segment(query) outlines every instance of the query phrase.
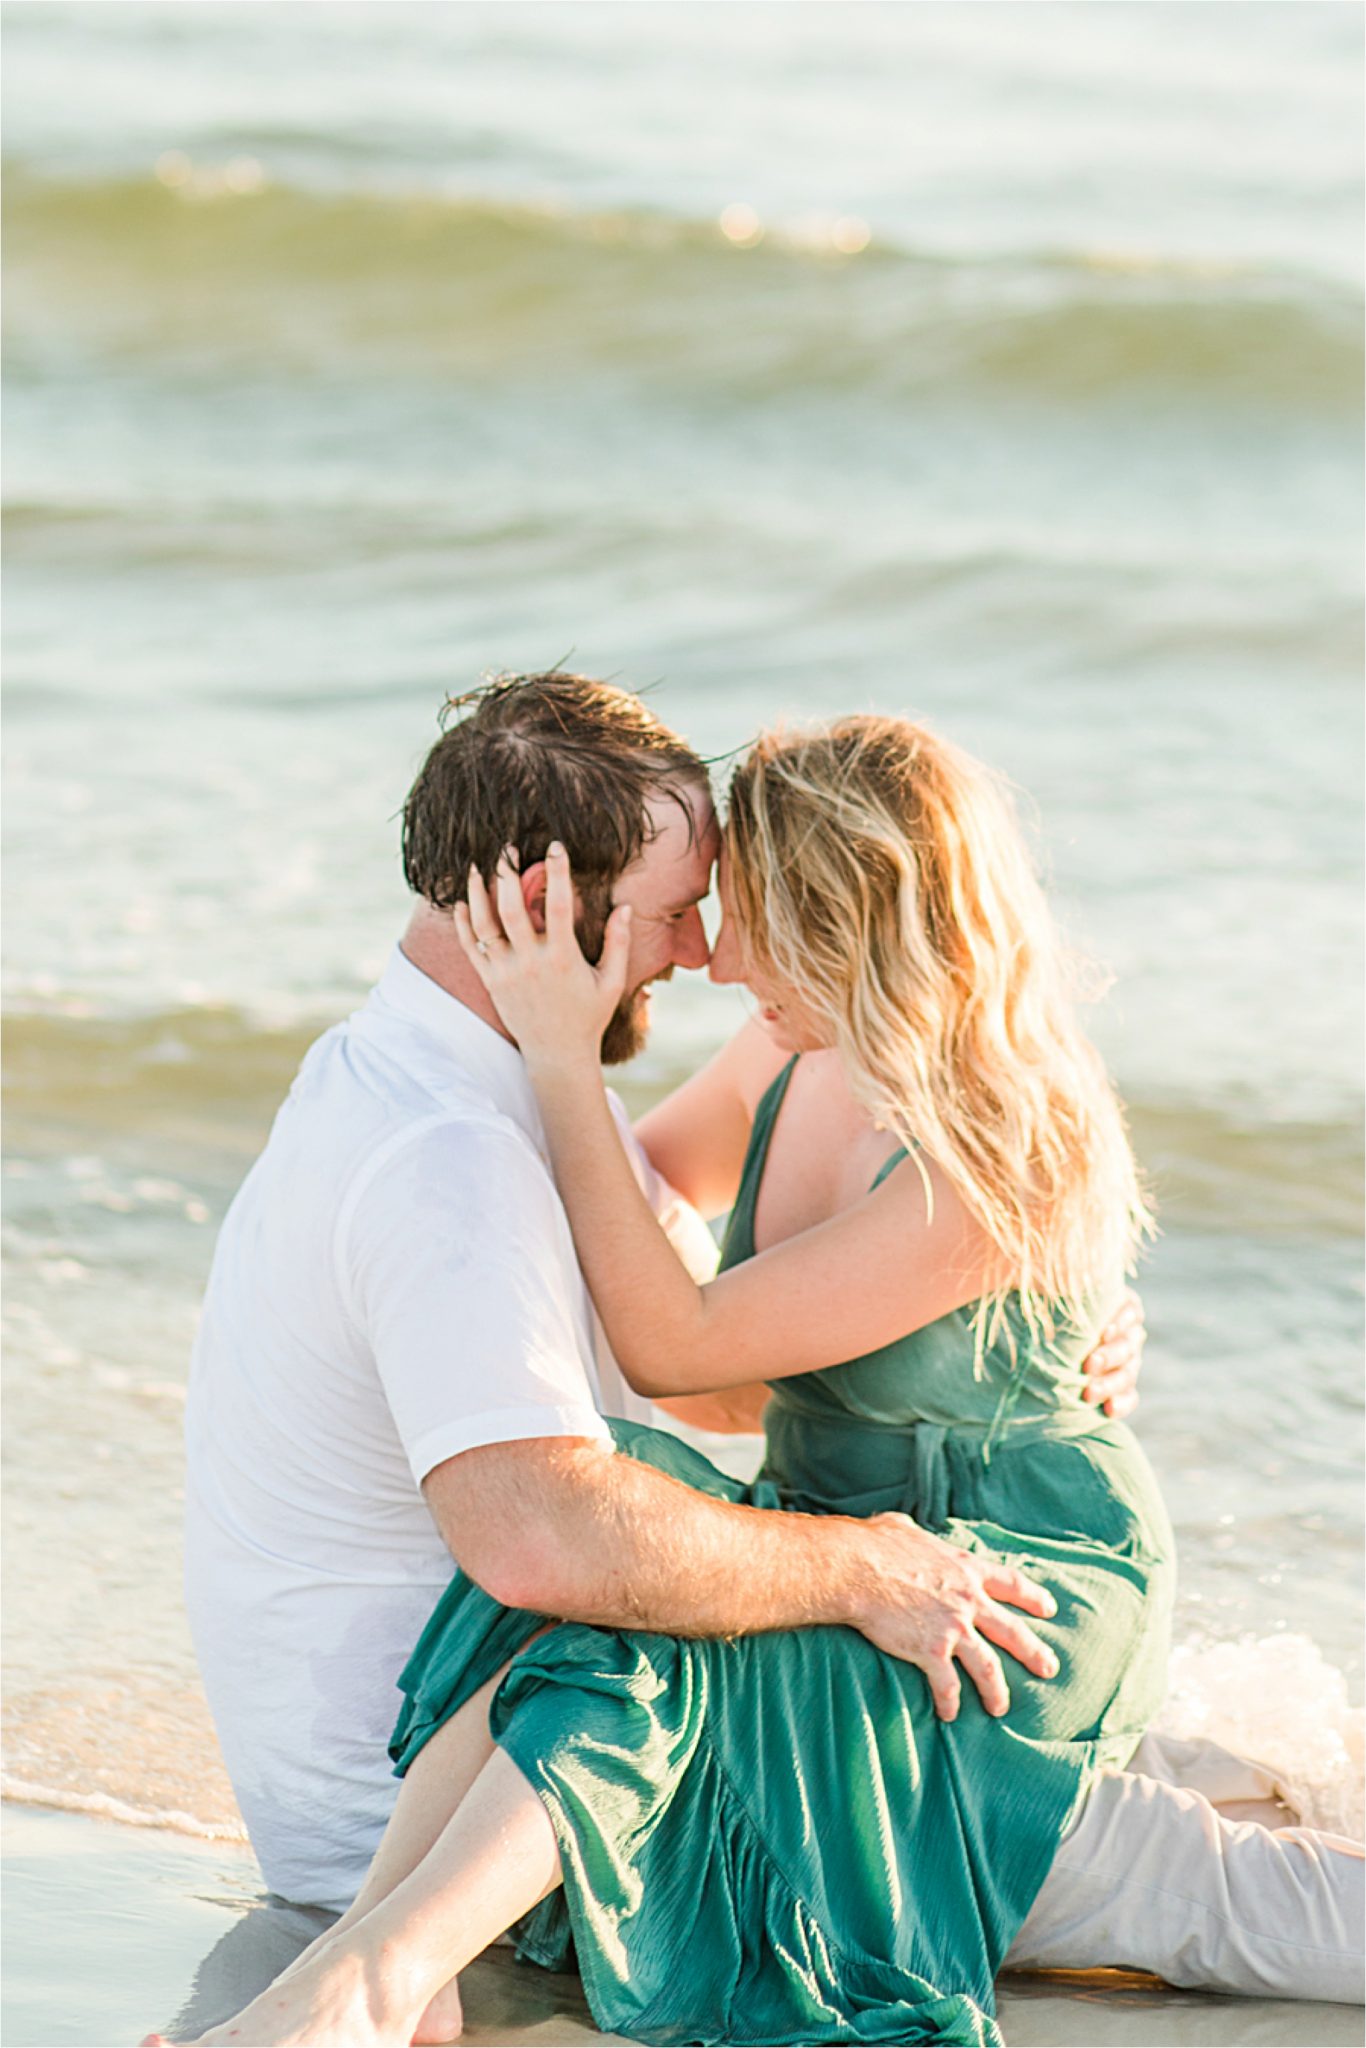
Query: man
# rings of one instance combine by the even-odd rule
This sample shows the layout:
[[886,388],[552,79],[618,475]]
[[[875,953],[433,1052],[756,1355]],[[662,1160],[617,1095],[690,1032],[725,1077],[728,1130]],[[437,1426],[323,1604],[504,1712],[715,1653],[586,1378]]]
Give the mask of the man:
[[[455,1561],[505,1604],[591,1622],[706,1636],[842,1622],[913,1663],[954,1655],[990,1705],[1007,1694],[998,1649],[1045,1677],[1053,1660],[1017,1610],[1047,1613],[1050,1598],[1016,1572],[959,1551],[903,1519],[781,1516],[710,1500],[613,1451],[605,1414],[660,1418],[626,1388],[607,1351],[577,1266],[522,1062],[456,943],[450,914],[472,865],[489,878],[504,847],[514,846],[530,902],[552,838],[567,846],[583,902],[581,941],[594,957],[614,904],[633,906],[629,992],[604,1037],[605,1061],[628,1059],[645,1040],[651,983],[708,960],[698,906],[708,889],[717,836],[702,762],[634,698],[583,677],[507,678],[467,700],[464,717],[433,748],[404,809],[404,873],[419,900],[401,945],[367,1005],[313,1046],[220,1235],[193,1367],[188,1410],[187,1595],[192,1629],[224,1754],[267,1883],[280,1895],[340,1911],[356,1892],[395,1796],[384,1750],[396,1708],[395,1680]],[[641,1183],[685,1250],[697,1251],[698,1226],[635,1147]],[[726,1419],[696,1403],[695,1420]]]

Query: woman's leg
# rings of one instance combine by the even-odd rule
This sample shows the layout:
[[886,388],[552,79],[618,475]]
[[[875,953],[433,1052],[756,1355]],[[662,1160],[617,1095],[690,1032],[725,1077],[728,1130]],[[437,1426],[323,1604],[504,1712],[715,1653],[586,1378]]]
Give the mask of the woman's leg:
[[322,1938],[331,1939],[362,1918],[414,1870],[435,1843],[494,1752],[488,1724],[491,1701],[506,1672],[506,1666],[454,1714],[423,1747],[405,1775],[392,1814],[363,1885],[351,1907]]
[[[359,1893],[349,1909],[291,1963],[287,1970],[295,1970],[322,1945],[345,1933],[412,1871],[435,1842],[494,1751],[488,1725],[491,1700],[510,1667],[506,1664],[445,1723],[421,1750],[404,1777],[392,1815]],[[549,1631],[549,1623],[527,1638],[528,1644]]]
[[[417,1755],[404,1778],[395,1807],[363,1885],[350,1909],[293,1960],[274,1982],[278,1983],[345,1935],[419,1865],[473,1785],[495,1747],[487,1729],[491,1699],[506,1672],[503,1668],[444,1724]],[[458,2040],[463,2018],[457,1983],[453,1979],[432,2001],[413,2038],[422,2045]]]
[[407,2048],[433,1998],[494,1939],[562,1881],[558,1845],[547,1811],[524,1777],[501,1751],[494,1750],[461,1805],[420,1861],[388,1894],[338,1936],[335,1929],[231,2022],[201,2038],[208,2044],[250,2044],[255,2048]]

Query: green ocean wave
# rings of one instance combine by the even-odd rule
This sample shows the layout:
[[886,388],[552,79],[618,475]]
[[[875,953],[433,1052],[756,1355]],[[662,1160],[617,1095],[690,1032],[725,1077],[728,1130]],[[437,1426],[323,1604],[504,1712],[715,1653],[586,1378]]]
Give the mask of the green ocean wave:
[[194,356],[207,362],[309,366],[363,357],[500,377],[590,369],[699,381],[746,396],[833,386],[880,400],[945,386],[1080,399],[1151,386],[1221,404],[1252,398],[1323,411],[1359,408],[1362,311],[1358,294],[1323,277],[1116,249],[1041,251],[1032,256],[957,258],[895,246],[861,222],[833,218],[766,229],[748,219],[687,220],[645,211],[583,212],[481,196],[403,191],[311,192],[229,164],[218,170],[75,182],[40,180],[18,165],[7,174],[5,205],[13,370],[41,375],[52,314],[81,327],[84,347],[115,356]]

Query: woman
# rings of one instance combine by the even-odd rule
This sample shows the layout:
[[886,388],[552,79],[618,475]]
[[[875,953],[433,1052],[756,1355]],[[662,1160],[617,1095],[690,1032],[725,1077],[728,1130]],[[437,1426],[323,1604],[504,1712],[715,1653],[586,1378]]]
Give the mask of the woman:
[[[694,1485],[767,1511],[905,1513],[967,1547],[1002,1554],[1051,1588],[1058,1612],[1040,1627],[1062,1668],[1050,1682],[1019,1676],[1009,1701],[989,1644],[953,1643],[925,1675],[840,1628],[719,1642],[607,1631],[502,1609],[458,1573],[411,1659],[393,1754],[407,1781],[367,1884],[348,1916],[217,2040],[390,2042],[455,2038],[460,2012],[452,1974],[509,1924],[531,1958],[561,1963],[572,1937],[590,2004],[601,2026],[652,2041],[993,2041],[992,1980],[1096,1771],[1127,1759],[1161,1697],[1172,1581],[1170,1532],[1151,1472],[1127,1429],[1083,1404],[1081,1363],[1148,1222],[1116,1099],[1073,1018],[1062,957],[1008,805],[988,773],[922,729],[893,719],[849,718],[816,735],[767,736],[738,769],[730,791],[715,972],[750,983],[772,1051],[744,1032],[645,1139],[694,1199],[737,1192],[719,1278],[699,1288],[677,1262],[631,1178],[603,1096],[596,1048],[623,981],[629,911],[614,912],[596,971],[574,942],[572,883],[561,850],[551,849],[543,941],[505,867],[494,907],[474,876],[461,939],[528,1062],[585,1274],[626,1377],[655,1397],[772,1383],[761,1479],[742,1488],[670,1436],[620,1424],[617,1447]],[[999,1712],[957,1686],[955,1649]]]

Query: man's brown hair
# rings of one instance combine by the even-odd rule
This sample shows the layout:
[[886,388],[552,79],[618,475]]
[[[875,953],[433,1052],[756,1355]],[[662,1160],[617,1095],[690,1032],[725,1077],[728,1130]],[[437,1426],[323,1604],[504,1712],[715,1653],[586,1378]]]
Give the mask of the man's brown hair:
[[649,836],[648,802],[661,795],[674,796],[693,827],[685,791],[708,780],[703,761],[633,694],[602,681],[559,670],[529,675],[500,674],[448,704],[442,717],[459,716],[433,746],[406,800],[403,817],[403,866],[410,889],[443,910],[465,899],[471,866],[490,884],[504,848],[511,847],[522,870],[543,859],[552,839],[565,845],[582,900],[604,921],[612,883],[640,854]]

